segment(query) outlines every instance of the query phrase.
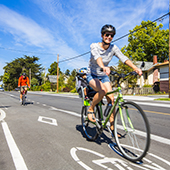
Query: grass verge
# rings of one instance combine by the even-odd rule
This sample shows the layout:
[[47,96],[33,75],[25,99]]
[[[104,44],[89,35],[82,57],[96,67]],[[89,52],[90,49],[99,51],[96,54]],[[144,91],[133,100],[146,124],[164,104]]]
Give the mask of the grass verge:
[[159,99],[154,99],[157,100],[166,101],[170,101],[170,98],[157,98]]

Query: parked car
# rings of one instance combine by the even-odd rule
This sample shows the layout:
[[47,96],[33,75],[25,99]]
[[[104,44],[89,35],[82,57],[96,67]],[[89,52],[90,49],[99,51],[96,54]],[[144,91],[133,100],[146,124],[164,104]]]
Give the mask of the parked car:
[[20,88],[15,88],[15,91],[20,91]]
[[0,91],[3,92],[4,92],[4,90],[1,86],[0,88]]

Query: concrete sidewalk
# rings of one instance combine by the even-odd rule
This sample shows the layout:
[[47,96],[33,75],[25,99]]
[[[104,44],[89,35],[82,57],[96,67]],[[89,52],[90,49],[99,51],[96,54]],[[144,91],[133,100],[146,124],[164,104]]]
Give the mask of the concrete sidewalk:
[[[143,101],[154,101],[154,99],[163,98],[167,98],[170,96],[166,95],[158,95],[144,96],[135,96],[137,95],[125,96],[124,94],[123,98],[127,100]],[[164,101],[167,102],[169,101]]]

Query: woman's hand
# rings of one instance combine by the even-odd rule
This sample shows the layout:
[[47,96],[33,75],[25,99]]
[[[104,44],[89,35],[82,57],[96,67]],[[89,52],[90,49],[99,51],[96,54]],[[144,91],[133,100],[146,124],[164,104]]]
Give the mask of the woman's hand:
[[110,73],[110,68],[108,67],[103,67],[103,72],[108,76]]
[[136,68],[135,71],[137,74],[141,76],[142,74],[142,70],[140,68]]
[[142,70],[134,65],[131,60],[129,60],[129,59],[125,61],[125,64],[131,67],[137,74],[141,76],[142,74]]

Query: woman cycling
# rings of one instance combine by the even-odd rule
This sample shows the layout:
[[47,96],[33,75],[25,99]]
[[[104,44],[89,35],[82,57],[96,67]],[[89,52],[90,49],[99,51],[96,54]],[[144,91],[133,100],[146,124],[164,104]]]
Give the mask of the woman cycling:
[[[89,107],[88,114],[88,119],[91,121],[95,122],[94,108],[96,104],[98,104],[105,95],[108,92],[112,90],[112,89],[108,75],[110,74],[110,69],[108,65],[111,60],[113,56],[115,56],[119,59],[125,64],[129,66],[140,75],[142,75],[142,70],[136,67],[120,50],[116,45],[111,44],[113,38],[116,32],[115,28],[111,25],[104,25],[101,30],[101,32],[102,42],[96,43],[92,43],[90,47],[91,49],[91,58],[90,58],[88,70],[87,75],[87,81],[92,88],[97,92],[94,97],[91,106]],[[113,130],[114,128],[113,124],[114,122],[114,115],[115,111],[113,111],[113,113],[110,118],[110,129]],[[107,96],[107,102],[113,104],[114,102],[114,96],[115,95],[111,94]],[[103,71],[100,71],[102,67]]]

